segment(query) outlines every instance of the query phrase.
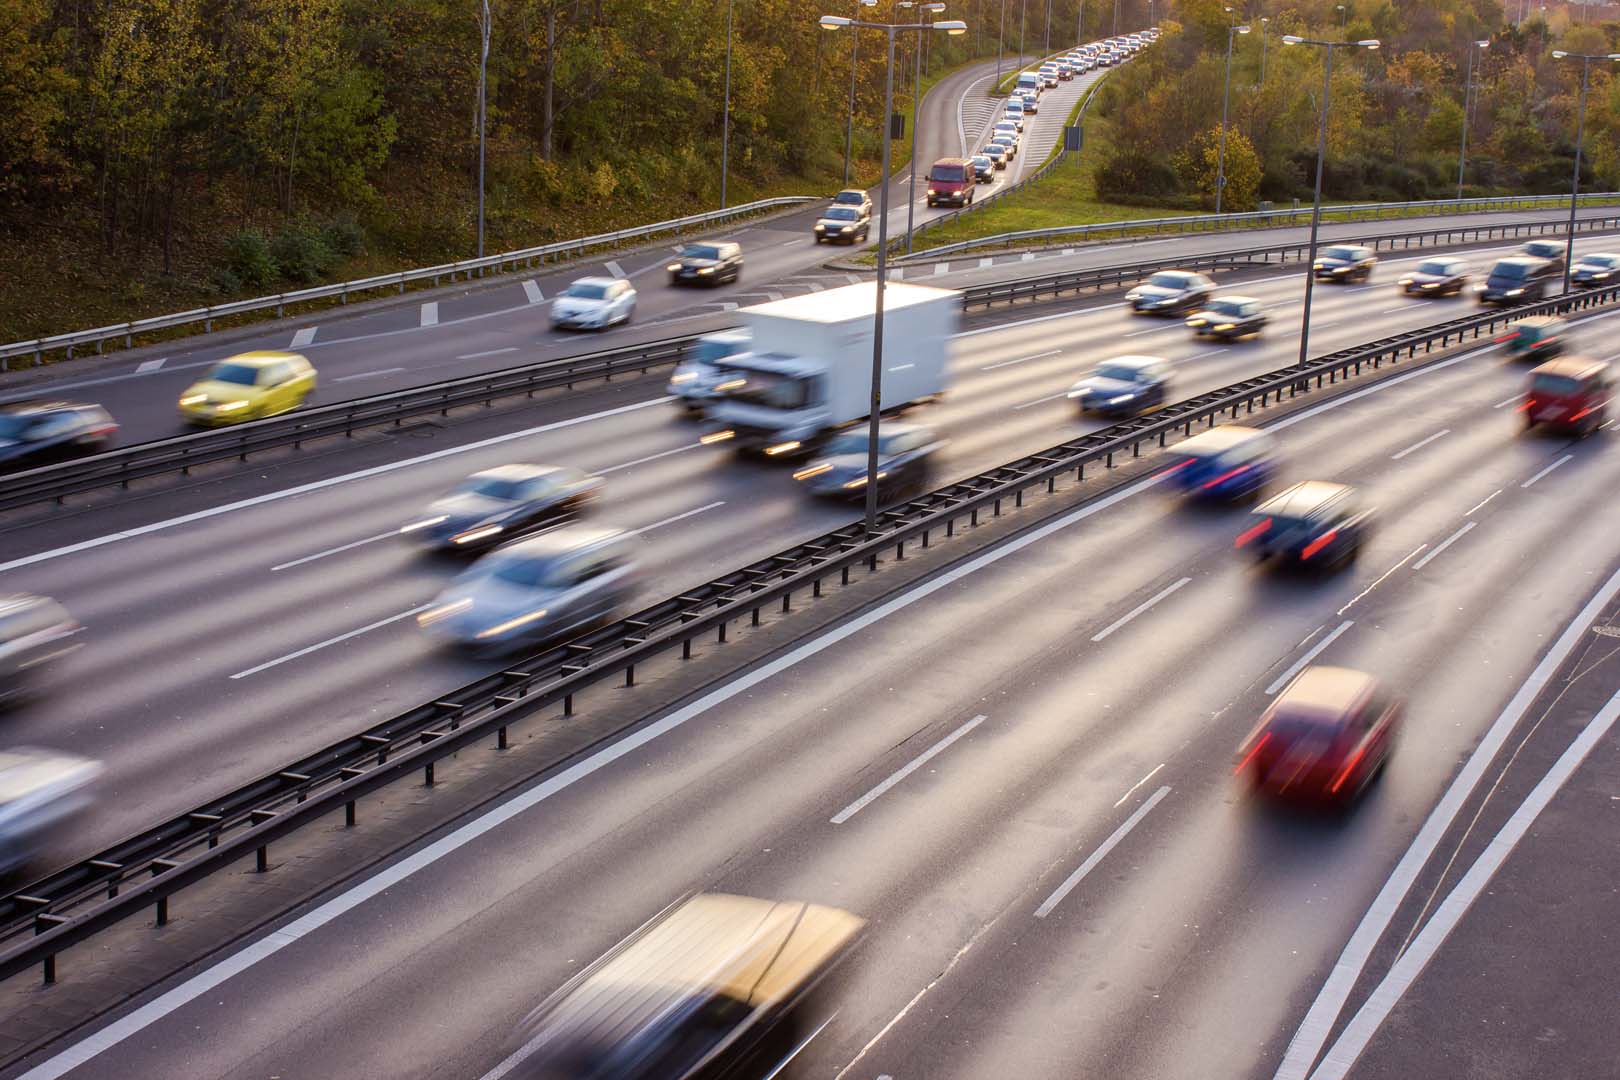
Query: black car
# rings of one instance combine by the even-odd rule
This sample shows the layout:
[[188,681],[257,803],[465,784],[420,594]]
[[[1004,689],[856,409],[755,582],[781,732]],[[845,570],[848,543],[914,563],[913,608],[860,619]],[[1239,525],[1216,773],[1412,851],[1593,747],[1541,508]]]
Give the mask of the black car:
[[1553,266],[1554,272],[1561,277],[1565,267],[1566,245],[1564,241],[1546,240],[1533,240],[1525,243],[1520,249],[1521,254],[1545,260]]
[[981,155],[990,159],[995,170],[1004,170],[1007,166],[1009,156],[1005,147],[1001,144],[989,144],[981,151]]
[[1082,414],[1093,413],[1108,416],[1133,416],[1163,405],[1167,397],[1171,371],[1169,362],[1157,357],[1137,356],[1123,356],[1106,361],[1091,374],[1075,383],[1067,394]]
[[1231,341],[1257,335],[1269,321],[1258,299],[1244,296],[1224,296],[1211,299],[1203,309],[1187,319],[1186,324],[1198,336],[1209,336],[1220,341]]
[[1251,524],[1236,538],[1235,547],[1248,549],[1261,561],[1271,558],[1307,568],[1339,566],[1354,559],[1370,526],[1372,510],[1362,506],[1356,490],[1347,485],[1323,481],[1308,481],[1296,484],[1258,506],[1250,516]]
[[1334,245],[1321,250],[1313,264],[1313,272],[1318,279],[1345,282],[1356,280],[1367,281],[1377,261],[1376,255],[1369,247],[1350,245]]
[[825,209],[814,227],[814,238],[819,245],[822,241],[855,243],[864,242],[867,238],[870,226],[870,217],[862,215],[856,206],[834,204]]
[[697,283],[713,286],[721,283],[738,281],[743,262],[740,245],[734,242],[688,244],[682,248],[676,259],[666,266],[671,285]]
[[992,158],[987,154],[974,155],[971,159],[973,165],[976,182],[982,184],[994,182],[994,173],[997,167]]
[[1172,315],[1200,310],[1215,293],[1215,282],[1203,275],[1192,271],[1171,270],[1154,273],[1146,283],[1129,291],[1125,298],[1135,313]]
[[[934,455],[945,446],[945,441],[929,429],[913,424],[885,423],[879,429],[877,478],[879,497],[884,497],[925,488]],[[839,433],[828,442],[822,456],[793,474],[813,494],[824,497],[864,499],[869,461],[868,432],[865,425]]]
[[1561,269],[1557,269],[1547,260],[1531,256],[1520,255],[1500,259],[1492,268],[1485,282],[1475,288],[1481,305],[1515,305],[1543,300],[1556,288],[1561,278]]
[[447,496],[434,501],[420,518],[402,527],[400,532],[416,537],[429,546],[446,550],[474,550],[494,546],[542,526],[564,521],[578,513],[597,497],[604,481],[574,468],[521,464],[498,467],[473,474]]
[[1469,281],[1469,266],[1463,259],[1447,257],[1425,260],[1412,272],[1401,277],[1398,284],[1404,294],[1427,297],[1457,295],[1466,287]]
[[100,405],[58,401],[26,401],[0,405],[0,471],[15,471],[33,468],[68,459],[97,453],[107,448],[119,427]]
[[1620,283],[1620,255],[1605,253],[1595,253],[1578,257],[1571,275],[1572,284],[1582,287],[1600,287]]

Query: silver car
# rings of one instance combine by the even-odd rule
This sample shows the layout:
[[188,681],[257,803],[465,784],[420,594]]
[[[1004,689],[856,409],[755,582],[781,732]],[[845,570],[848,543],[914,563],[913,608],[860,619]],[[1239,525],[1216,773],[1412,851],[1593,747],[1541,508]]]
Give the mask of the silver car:
[[99,763],[80,757],[32,747],[0,751],[0,875],[13,871],[43,851],[53,833],[88,808],[93,800],[93,785],[103,770]]
[[515,464],[484,470],[470,476],[449,493],[431,503],[423,515],[399,530],[429,546],[443,550],[470,551],[494,546],[549,524],[566,520],[582,511],[597,499],[604,482],[573,467]]
[[82,627],[62,606],[52,599],[29,595],[0,596],[0,704],[8,703],[23,695],[31,678],[54,661],[79,647],[79,643],[73,640]]
[[632,594],[638,583],[639,544],[632,533],[616,528],[567,525],[503,546],[480,559],[446,588],[429,609],[418,615],[418,623],[441,640],[483,654],[501,654],[580,630],[614,613]]
[[745,327],[706,335],[700,338],[689,354],[677,364],[666,387],[666,392],[679,399],[689,413],[702,413],[705,403],[719,396],[713,388],[722,380],[716,364],[727,357],[748,351],[751,345],[751,334]]
[[554,300],[551,307],[551,323],[554,328],[602,329],[615,324],[628,322],[634,312],[637,295],[636,291],[626,279],[587,277],[573,281],[565,292]]

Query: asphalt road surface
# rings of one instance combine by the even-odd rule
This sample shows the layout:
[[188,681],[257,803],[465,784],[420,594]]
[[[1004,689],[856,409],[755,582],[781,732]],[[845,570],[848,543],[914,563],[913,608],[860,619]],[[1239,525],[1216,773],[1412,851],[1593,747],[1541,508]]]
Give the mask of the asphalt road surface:
[[[1359,485],[1378,509],[1378,526],[1354,567],[1321,580],[1269,573],[1231,550],[1243,513],[1178,506],[1150,475],[884,602],[847,635],[819,637],[520,795],[521,813],[472,820],[386,888],[356,881],[252,954],[231,954],[190,974],[70,1077],[484,1076],[504,1057],[506,1034],[533,1004],[675,897],[696,888],[833,903],[869,919],[867,938],[832,986],[839,1014],[794,1069],[794,1076],[1270,1078],[1357,925],[1470,757],[1545,680],[1544,657],[1589,632],[1594,594],[1620,589],[1613,495],[1620,473],[1611,430],[1582,441],[1523,435],[1513,408],[1524,374],[1485,346],[1292,413],[1274,424],[1287,480],[1330,477]],[[1372,670],[1407,696],[1407,725],[1390,767],[1351,814],[1305,816],[1249,799],[1231,780],[1232,751],[1276,690],[1307,658]],[[252,552],[257,564],[386,527],[403,501],[367,485],[328,534],[310,496],[280,504],[272,524],[246,514],[165,538],[172,578],[203,581],[176,618],[112,638],[138,642],[120,677],[134,679],[169,657],[209,656],[206,693],[231,695],[223,672],[279,649],[269,611],[264,636],[235,643],[219,621],[261,603],[233,589],[217,614],[206,604],[212,556]],[[1073,417],[1012,407],[1043,395],[1124,334],[1155,330],[1108,310],[974,337],[959,389],[937,416],[966,464],[985,452],[1003,458],[1022,430],[1073,432]],[[377,632],[342,654],[317,653],[210,715],[172,726],[179,738],[271,699],[269,714],[295,717],[298,693],[336,695],[340,678],[386,668],[398,686],[428,663],[409,634]],[[289,580],[285,612],[331,592],[344,597],[342,618],[287,636],[298,641],[371,616],[358,603],[400,607],[417,596],[416,557],[380,541]],[[128,541],[82,565],[68,556],[26,571],[82,575],[143,610],[148,540]],[[1330,291],[1324,308],[1357,337],[1373,336],[1397,305],[1387,288]],[[685,497],[658,507],[626,491],[627,522],[730,493],[648,471],[649,486]],[[727,558],[701,513],[659,538],[670,558]],[[762,532],[803,505],[780,483],[781,502],[756,493],[726,533]],[[1236,375],[1238,349],[1181,363],[1187,388]],[[696,452],[673,455],[725,485],[738,470]],[[983,372],[990,364],[1061,347],[1058,370],[1033,359]],[[604,442],[619,459],[660,443]],[[965,426],[949,412],[971,398],[979,419]],[[1578,330],[1586,340],[1614,339],[1601,320]],[[251,535],[275,533],[279,551],[254,549]],[[666,418],[651,435],[672,438],[685,430]]]

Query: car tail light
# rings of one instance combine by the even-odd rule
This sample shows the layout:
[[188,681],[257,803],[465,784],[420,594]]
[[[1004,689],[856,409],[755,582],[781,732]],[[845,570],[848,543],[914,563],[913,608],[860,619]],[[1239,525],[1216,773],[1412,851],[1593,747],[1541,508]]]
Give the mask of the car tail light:
[[1533,397],[1527,397],[1524,403],[1519,406],[1516,412],[1526,412],[1532,409],[1536,406],[1537,402]]
[[1496,344],[1504,344],[1515,340],[1519,335],[1518,330],[1512,330],[1497,336],[1494,340]]
[[1346,763],[1329,786],[1328,790],[1330,794],[1337,794],[1344,783],[1350,776],[1365,753],[1366,745],[1364,742],[1349,758]]
[[1243,465],[1232,469],[1206,482],[1201,486],[1203,490],[1208,490],[1216,487],[1248,470],[1249,465]]
[[1596,406],[1588,406],[1575,413],[1571,418],[1571,422],[1577,421],[1596,411]]
[[1240,534],[1235,540],[1234,547],[1239,548],[1258,538],[1270,529],[1272,523],[1270,517]]
[[1310,559],[1333,541],[1337,535],[1337,529],[1331,529],[1307,544],[1301,553],[1301,559],[1306,560]]
[[1194,458],[1188,458],[1168,467],[1164,470],[1163,475],[1167,476],[1173,473],[1178,472],[1196,463],[1198,459]]
[[1234,770],[1234,775],[1240,775],[1249,767],[1261,750],[1271,740],[1272,732],[1265,732],[1249,751],[1242,758]]

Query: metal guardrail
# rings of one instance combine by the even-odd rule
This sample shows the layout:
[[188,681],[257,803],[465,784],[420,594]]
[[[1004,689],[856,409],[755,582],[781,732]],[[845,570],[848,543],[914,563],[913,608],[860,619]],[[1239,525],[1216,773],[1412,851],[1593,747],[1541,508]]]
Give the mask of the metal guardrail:
[[211,332],[214,319],[273,309],[280,318],[288,306],[335,297],[345,304],[351,294],[394,288],[402,294],[410,283],[429,281],[436,285],[444,278],[455,281],[459,275],[473,276],[546,261],[555,256],[582,255],[587,249],[617,246],[626,241],[715,224],[783,207],[822,201],[814,196],[790,196],[761,200],[744,205],[516,251],[250,299],[48,337],[0,345],[0,370],[7,370],[12,357],[32,354],[34,366],[41,364],[45,353],[64,349],[70,358],[75,348],[93,343],[99,353],[106,341],[122,337],[127,348],[137,335],[203,323],[204,332]]
[[637,667],[678,648],[689,660],[694,642],[712,633],[723,644],[732,624],[747,617],[756,626],[765,608],[820,596],[830,579],[848,585],[851,570],[876,571],[881,556],[904,559],[906,545],[954,535],[960,524],[977,525],[981,514],[1000,517],[1005,502],[1021,507],[1027,495],[1055,492],[1058,480],[1072,471],[1079,482],[1089,464],[1112,468],[1116,454],[1138,457],[1145,443],[1164,447],[1170,435],[1261,409],[1405,359],[1494,334],[1500,326],[1529,316],[1605,307],[1620,301],[1620,285],[1517,308],[1491,311],[1344,350],[1268,373],[1061,444],[881,511],[876,535],[865,537],[860,522],[844,526],[638,612],[608,627],[526,657],[507,668],[350,738],[40,881],[0,902],[0,939],[12,942],[0,956],[0,980],[42,965],[46,983],[56,980],[56,954],[151,906],[161,927],[168,921],[170,899],[182,888],[253,856],[258,873],[269,871],[268,845],[304,826],[341,810],[354,827],[360,798],[418,771],[432,785],[437,761],[493,737],[495,750],[507,748],[509,726],[560,702],[564,716],[572,714],[575,694],[614,678],[633,686]]
[[[1312,210],[1308,207],[1283,210],[1270,210],[1214,215],[1192,215],[1141,219],[1010,232],[944,245],[894,258],[897,263],[933,260],[942,256],[981,248],[1060,238],[1076,243],[1105,238],[1124,239],[1139,232],[1157,235],[1162,233],[1213,232],[1258,227],[1279,227],[1308,224]],[[1371,215],[1374,221],[1389,217],[1567,207],[1568,196],[1505,196],[1461,199],[1339,205],[1323,208],[1323,220]],[[1589,207],[1620,203],[1620,192],[1590,193],[1579,196],[1580,203]],[[914,236],[958,218],[961,211],[931,220],[916,230]],[[1032,176],[1017,187],[1038,177]]]
[[[685,357],[697,338],[688,336],[534,363],[486,374],[299,411],[279,417],[140,444],[8,476],[0,491],[0,513],[66,497],[231,459],[366,429],[511,397],[670,366]],[[1071,271],[969,287],[961,292],[964,309],[984,308],[1091,290],[1096,291],[1128,285],[1164,269],[1228,269],[1259,265],[1282,265],[1305,258],[1309,245],[1304,241]],[[1450,246],[1564,231],[1563,222],[1536,221],[1464,226],[1362,237],[1357,241],[1381,250]],[[1577,220],[1577,232],[1620,231],[1620,214]]]

